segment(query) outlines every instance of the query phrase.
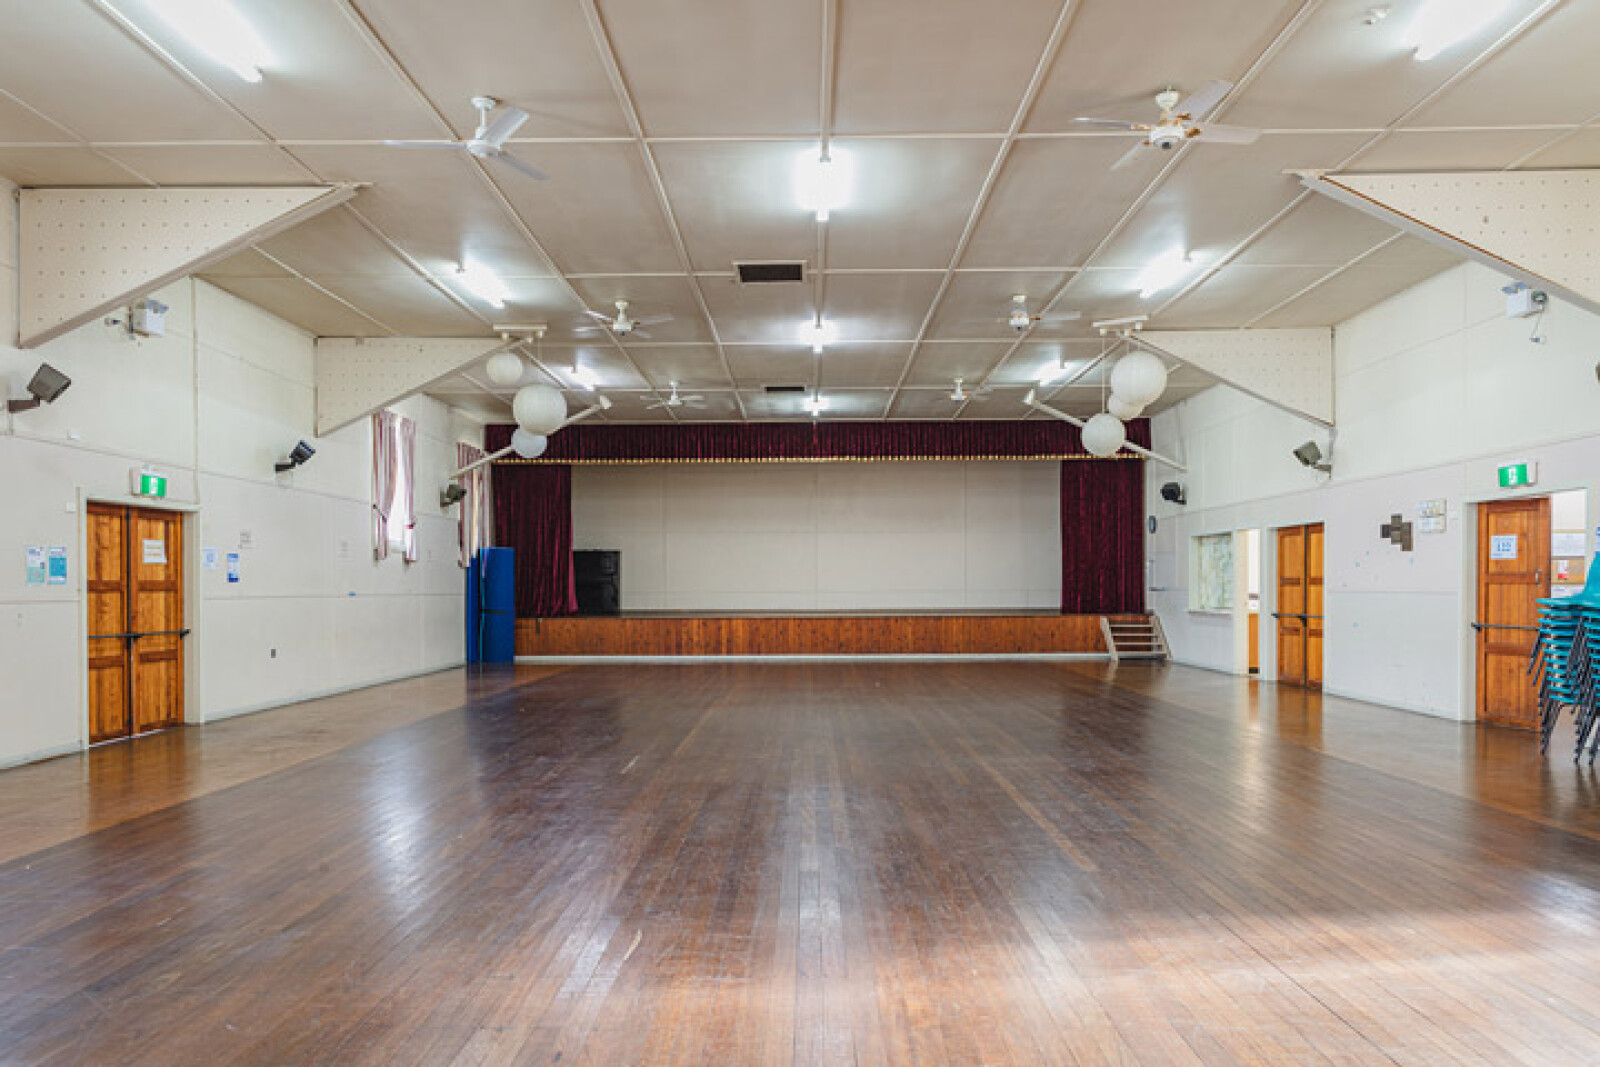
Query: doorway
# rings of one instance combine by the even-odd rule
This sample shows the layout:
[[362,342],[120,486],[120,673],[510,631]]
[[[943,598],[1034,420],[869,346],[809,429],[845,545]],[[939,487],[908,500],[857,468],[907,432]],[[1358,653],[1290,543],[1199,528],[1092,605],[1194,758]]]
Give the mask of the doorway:
[[1285,684],[1320,690],[1322,686],[1323,604],[1323,556],[1324,526],[1319,523],[1283,528],[1277,530],[1277,604],[1278,682]]
[[184,718],[184,604],[183,513],[92,502],[87,508],[87,569],[89,738],[91,744],[133,736],[181,724]]
[[1548,496],[1482,503],[1478,508],[1477,617],[1472,626],[1476,632],[1478,719],[1493,724],[1531,730],[1539,725],[1536,692],[1527,669],[1538,625],[1537,599],[1549,596],[1551,581],[1551,501]]

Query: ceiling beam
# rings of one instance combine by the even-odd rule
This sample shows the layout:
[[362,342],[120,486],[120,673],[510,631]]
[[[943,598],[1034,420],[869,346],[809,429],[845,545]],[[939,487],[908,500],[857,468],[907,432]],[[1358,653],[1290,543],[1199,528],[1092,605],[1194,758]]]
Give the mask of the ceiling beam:
[[316,432],[320,438],[392,404],[422,392],[466,367],[497,353],[525,344],[525,337],[494,343],[481,338],[436,338],[396,337],[388,338],[318,338],[315,343],[314,372],[316,391]]
[[[29,188],[19,192],[19,331],[21,347],[31,349],[351,199],[360,186],[343,183],[308,187],[231,187],[140,189]],[[129,241],[128,233],[139,233],[138,240]]]
[[1307,188],[1438,246],[1600,314],[1600,170],[1483,172],[1326,175],[1307,171],[1299,176]]

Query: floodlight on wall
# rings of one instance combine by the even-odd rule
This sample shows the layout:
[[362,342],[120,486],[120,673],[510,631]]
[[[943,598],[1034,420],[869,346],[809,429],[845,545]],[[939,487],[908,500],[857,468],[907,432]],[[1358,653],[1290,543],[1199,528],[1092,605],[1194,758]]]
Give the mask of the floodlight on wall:
[[1320,447],[1313,441],[1308,441],[1293,450],[1293,454],[1302,465],[1310,469],[1325,473],[1331,472],[1332,468],[1331,463],[1324,461],[1324,455]]
[[291,471],[307,462],[315,453],[315,449],[302,439],[291,451],[287,460],[275,464],[275,473],[281,473]]
[[41,363],[28,383],[26,388],[30,396],[24,400],[7,400],[7,410],[12,413],[35,409],[42,404],[53,403],[71,384],[70,378],[47,363]]
[[467,491],[459,483],[451,482],[440,492],[439,505],[441,509],[446,509],[464,499]]

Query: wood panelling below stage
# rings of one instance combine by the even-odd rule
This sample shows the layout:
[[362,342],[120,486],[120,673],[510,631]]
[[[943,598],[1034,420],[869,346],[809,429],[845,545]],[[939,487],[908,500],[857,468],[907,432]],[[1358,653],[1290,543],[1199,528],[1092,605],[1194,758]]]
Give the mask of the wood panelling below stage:
[[631,656],[949,654],[1103,653],[1105,649],[1097,615],[937,615],[834,615],[650,617],[587,617],[517,620],[516,651],[519,656]]

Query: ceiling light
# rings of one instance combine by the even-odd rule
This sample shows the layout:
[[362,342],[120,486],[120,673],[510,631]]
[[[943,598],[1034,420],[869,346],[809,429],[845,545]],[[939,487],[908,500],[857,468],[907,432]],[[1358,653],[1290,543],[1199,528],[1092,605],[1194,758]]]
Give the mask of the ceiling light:
[[1422,61],[1430,60],[1459,42],[1480,32],[1496,19],[1508,6],[1508,0],[1425,0],[1407,28],[1405,42],[1415,48],[1415,58]]
[[594,391],[600,383],[600,379],[596,372],[591,368],[574,364],[571,369],[571,377],[589,391]]
[[503,309],[510,294],[503,281],[492,271],[481,264],[470,262],[464,262],[455,275],[462,285],[475,295],[496,309]]
[[261,68],[270,65],[272,57],[257,32],[228,0],[145,0],[168,25],[194,46],[233,71],[246,82],[257,83],[261,81]]
[[795,163],[795,194],[798,205],[803,209],[814,212],[818,221],[827,221],[831,211],[846,206],[851,198],[854,182],[854,164],[849,154],[832,147],[823,151],[808,149],[797,157]]
[[1149,299],[1157,293],[1173,286],[1188,273],[1192,265],[1192,258],[1180,248],[1174,248],[1151,260],[1134,280],[1134,286],[1138,288],[1141,299]]
[[819,417],[822,412],[827,410],[829,406],[829,402],[827,398],[818,395],[810,398],[805,402],[805,408],[813,418]]
[[837,334],[836,327],[830,322],[819,320],[809,320],[801,327],[801,339],[810,345],[814,354],[821,354],[825,346],[835,341]]
[[1060,380],[1068,374],[1072,365],[1064,356],[1059,359],[1055,365],[1048,367],[1038,380],[1038,385],[1047,387]]

